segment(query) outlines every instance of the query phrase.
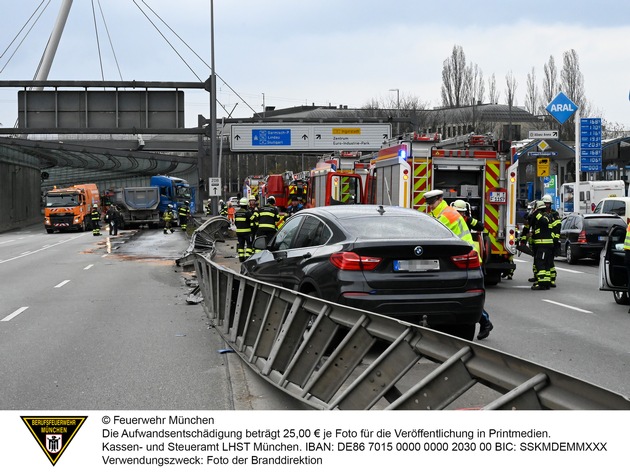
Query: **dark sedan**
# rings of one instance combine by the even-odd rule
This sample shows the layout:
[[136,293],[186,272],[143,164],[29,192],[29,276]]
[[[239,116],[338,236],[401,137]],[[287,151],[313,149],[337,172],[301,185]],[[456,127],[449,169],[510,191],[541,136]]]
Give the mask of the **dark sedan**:
[[260,251],[242,263],[241,272],[256,279],[286,287],[327,300],[404,320],[416,324],[426,321],[429,327],[471,340],[482,311],[485,295],[483,276],[478,257],[472,246],[460,239],[444,226],[428,215],[406,208],[371,205],[322,207],[303,210],[291,217],[277,234],[268,242],[262,237],[255,238],[254,247]]
[[614,226],[627,227],[624,219],[614,214],[571,214],[563,218],[560,231],[560,256],[566,256],[568,264],[575,264],[581,259],[585,258],[598,259],[608,237],[609,230]]

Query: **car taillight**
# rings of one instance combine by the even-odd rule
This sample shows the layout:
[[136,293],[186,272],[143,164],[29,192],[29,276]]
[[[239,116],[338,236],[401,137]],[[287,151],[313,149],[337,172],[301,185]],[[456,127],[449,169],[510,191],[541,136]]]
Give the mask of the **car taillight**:
[[334,253],[330,256],[330,260],[333,265],[341,270],[352,271],[370,271],[376,268],[382,259],[377,257],[360,256],[353,252],[342,252],[340,253]]
[[451,257],[451,259],[456,266],[461,269],[472,269],[480,267],[480,263],[478,254],[476,250],[471,250],[468,254],[464,255],[459,255]]
[[577,241],[579,243],[587,243],[586,234],[586,233],[584,230],[579,233]]

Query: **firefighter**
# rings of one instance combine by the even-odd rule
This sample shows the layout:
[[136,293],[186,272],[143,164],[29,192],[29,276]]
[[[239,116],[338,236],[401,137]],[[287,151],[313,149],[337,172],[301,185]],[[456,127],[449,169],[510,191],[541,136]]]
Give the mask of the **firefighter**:
[[190,209],[189,205],[190,205],[189,201],[185,201],[182,205],[179,206],[178,212],[180,224],[182,231],[186,232],[187,228],[187,222],[190,215]]
[[92,228],[93,236],[101,236],[100,229],[100,223],[101,215],[98,209],[98,205],[97,204],[93,204],[93,208],[91,214]]
[[536,281],[531,288],[533,290],[548,290],[551,286],[550,268],[554,257],[554,243],[550,219],[546,211],[546,205],[542,200],[537,202],[535,210],[532,217],[533,245],[535,249],[534,262],[536,269]]
[[[542,200],[546,206],[545,210],[549,219],[552,235],[554,247],[554,256],[559,256],[561,251],[559,242],[560,234],[561,220],[558,212],[554,209],[552,207],[553,200],[551,195],[547,194],[542,197]],[[550,270],[550,287],[555,289],[556,285],[557,270],[556,271],[554,258],[552,258],[550,262],[551,265]]]
[[[219,210],[219,215],[220,215],[227,218],[228,212],[228,208],[224,201],[223,200],[219,200],[218,204]],[[210,213],[207,214],[210,215]]]
[[470,204],[464,201],[465,200],[458,199],[451,204],[460,214],[464,219],[470,231],[483,232],[484,228],[483,222],[477,220],[471,215]]
[[[522,229],[520,240],[522,245],[527,245],[530,249],[530,254],[535,258],[536,250],[533,241],[533,231],[532,227],[534,222],[533,219],[537,207],[538,201],[534,201],[530,204],[531,207],[526,217],[525,223]],[[528,281],[534,283],[537,281],[537,276],[536,278],[537,271],[534,258],[532,266],[533,277],[529,278]]]
[[172,204],[168,204],[167,210],[165,211],[163,215],[163,219],[165,223],[164,230],[164,234],[171,233],[173,233],[172,224],[173,220],[175,220],[175,213],[173,209],[173,205]]
[[244,262],[247,258],[253,254],[252,246],[252,213],[249,209],[248,199],[244,197],[239,200],[239,209],[235,212],[234,216],[237,238],[237,252],[240,262]]
[[278,209],[275,205],[275,197],[271,196],[267,199],[267,204],[262,207],[258,212],[256,236],[266,236],[268,241],[277,231],[277,227],[280,223],[280,215]]
[[[470,243],[472,247],[477,247],[473,239],[465,219],[460,213],[455,206],[449,206],[443,198],[443,191],[439,190],[433,190],[425,193],[424,198],[430,210],[429,214],[438,220],[464,241]],[[486,310],[482,308],[482,316],[479,321],[480,329],[477,338],[480,340],[487,338],[490,332],[493,328],[493,325]],[[466,210],[466,203],[462,201],[464,205],[464,210]],[[480,260],[481,263],[481,256],[479,256]]]

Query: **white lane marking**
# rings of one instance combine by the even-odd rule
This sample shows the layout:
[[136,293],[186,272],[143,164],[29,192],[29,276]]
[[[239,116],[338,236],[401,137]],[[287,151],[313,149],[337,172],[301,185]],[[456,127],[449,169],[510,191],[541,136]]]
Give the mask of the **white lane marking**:
[[556,266],[556,271],[562,271],[577,274],[584,274],[584,272],[582,271],[567,269]]
[[21,256],[24,256],[30,254],[31,252],[32,251],[28,251],[21,253],[20,257]]
[[0,242],[0,244],[8,243],[16,241],[17,240],[12,239],[14,240],[8,240]]
[[65,285],[69,282],[71,281],[69,280],[65,280],[60,283],[57,285],[53,287],[55,288],[59,288]]
[[568,305],[553,301],[545,299],[543,299],[544,302],[548,302],[549,303],[554,304],[570,309],[584,313],[592,314],[593,312]]
[[18,256],[4,260],[0,260],[0,264],[6,263],[21,258],[25,256],[34,254],[39,252],[75,239],[80,238],[86,235],[87,234],[82,234],[72,238],[61,241],[57,243],[53,244],[46,248],[42,248],[26,253],[24,253]]
[[29,308],[28,306],[25,306],[18,309],[1,320],[2,322],[6,322],[9,321]]
[[88,270],[94,266],[95,265],[91,264],[89,265],[84,268],[84,270]]

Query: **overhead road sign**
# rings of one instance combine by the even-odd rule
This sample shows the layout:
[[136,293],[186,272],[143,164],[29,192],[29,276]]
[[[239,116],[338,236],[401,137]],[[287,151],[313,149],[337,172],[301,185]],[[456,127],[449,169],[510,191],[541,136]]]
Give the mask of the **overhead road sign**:
[[341,150],[374,151],[379,150],[383,142],[391,137],[391,124],[373,124],[359,123],[353,124],[317,123],[309,124],[284,123],[232,124],[230,135],[230,150],[235,151],[261,152],[272,151],[332,151]]
[[559,138],[559,134],[558,130],[537,130],[533,131],[529,131],[529,138],[532,139],[557,139]]
[[575,103],[568,98],[563,92],[559,92],[556,96],[548,105],[546,109],[561,125],[567,120],[577,111],[578,107]]

